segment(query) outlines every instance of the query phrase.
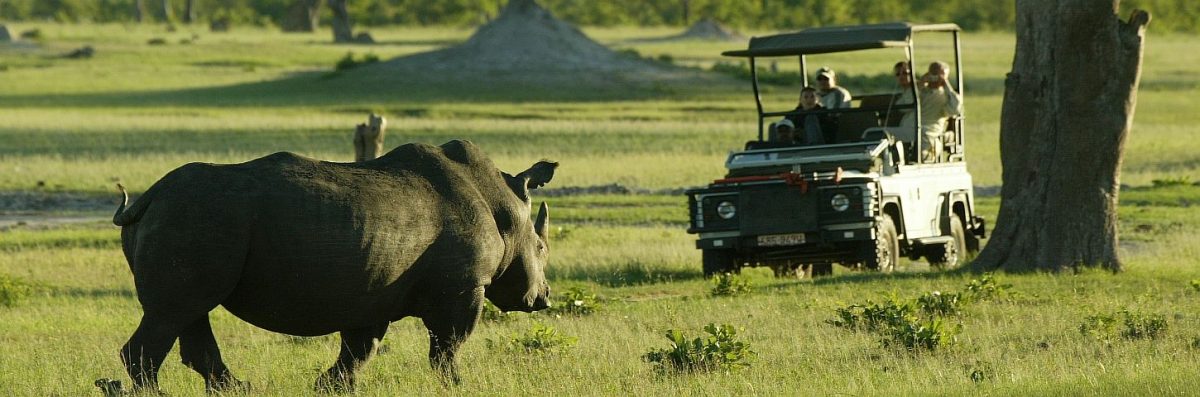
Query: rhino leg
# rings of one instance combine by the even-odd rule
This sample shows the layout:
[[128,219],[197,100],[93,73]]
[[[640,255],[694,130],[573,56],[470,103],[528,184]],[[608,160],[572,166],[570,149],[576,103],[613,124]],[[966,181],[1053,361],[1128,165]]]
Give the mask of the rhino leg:
[[430,342],[429,357],[431,366],[443,376],[443,382],[452,382],[457,385],[461,383],[455,361],[456,351],[471,333],[478,319],[483,307],[484,287],[478,287],[461,295],[444,300],[423,317],[423,321],[429,331]]
[[143,315],[139,325],[133,334],[121,350],[121,357],[127,372],[133,382],[133,389],[154,391],[158,390],[157,373],[163,361],[173,345],[185,321],[180,321],[173,316],[159,316],[147,313]]
[[200,374],[205,379],[206,393],[216,393],[230,391],[245,391],[249,390],[249,385],[235,378],[223,361],[218,345],[213,334],[208,316],[205,315],[184,329],[179,338],[179,346],[182,363]]
[[315,385],[315,390],[329,392],[353,392],[355,381],[355,375],[375,353],[388,328],[389,323],[385,322],[379,325],[344,331],[340,333],[342,341],[340,352],[336,363],[318,378]]

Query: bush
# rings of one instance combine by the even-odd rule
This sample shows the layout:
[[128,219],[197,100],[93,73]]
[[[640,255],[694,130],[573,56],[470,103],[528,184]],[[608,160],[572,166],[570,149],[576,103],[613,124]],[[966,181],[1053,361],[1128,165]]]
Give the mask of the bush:
[[19,279],[5,275],[0,274],[0,306],[10,307],[14,306],[29,296],[33,290],[32,286]]
[[900,346],[910,351],[925,350],[935,350],[940,347],[951,345],[956,342],[956,336],[961,330],[961,324],[950,325],[941,319],[936,317],[924,322],[914,318],[907,318],[904,323],[890,328],[886,333],[882,343],[885,347]]
[[345,56],[338,61],[335,66],[335,71],[343,71],[355,68],[364,65],[379,62],[380,59],[374,53],[366,53],[361,60],[356,60],[352,52],[348,52]]
[[1010,293],[1011,284],[998,284],[993,277],[991,273],[985,273],[978,279],[972,279],[965,285],[965,289],[962,294],[967,300],[989,300],[1007,297]]
[[963,294],[955,293],[942,293],[938,291],[934,291],[923,295],[917,298],[917,305],[924,314],[931,316],[955,316],[960,314],[962,306],[967,300]]
[[910,322],[910,318],[914,317],[915,313],[914,305],[910,302],[902,302],[894,298],[882,303],[874,303],[868,300],[865,305],[851,305],[845,308],[836,309],[837,318],[825,321],[829,324],[854,331],[883,332]]
[[489,301],[485,299],[483,305],[481,316],[481,320],[488,322],[495,322],[497,323],[511,321],[513,317],[501,310]]
[[1200,292],[1200,279],[1194,279],[1190,281],[1190,284],[1194,291]]
[[1165,316],[1156,314],[1147,315],[1125,311],[1124,322],[1125,328],[1120,335],[1126,339],[1156,339],[1165,334],[1168,329],[1168,324]]
[[1156,179],[1152,180],[1152,186],[1156,188],[1178,186],[1183,186],[1190,185],[1191,183],[1189,178],[1185,176],[1180,176],[1182,177],[1177,177],[1160,179]]
[[577,338],[562,335],[554,328],[544,324],[538,323],[525,333],[521,335],[514,334],[511,338],[499,342],[488,339],[487,344],[490,348],[506,350],[512,352],[537,353],[538,354],[563,352],[574,346],[577,342]]
[[714,285],[710,293],[713,296],[734,296],[743,295],[751,292],[752,287],[750,282],[732,274],[728,273],[724,273],[712,278],[710,282]]
[[710,336],[690,340],[679,330],[669,330],[665,335],[671,342],[671,348],[652,350],[643,356],[644,360],[655,365],[657,370],[663,373],[670,372],[709,372],[717,370],[729,371],[749,366],[756,353],[750,350],[750,344],[736,340],[737,332],[732,325],[726,324],[719,325],[711,323],[704,327],[704,331]]
[[562,297],[563,303],[553,306],[545,312],[548,314],[555,315],[565,315],[580,316],[592,314],[600,310],[602,305],[601,300],[594,294],[580,287],[571,287]]
[[1081,334],[1102,341],[1110,341],[1116,333],[1118,323],[1125,325],[1119,334],[1122,338],[1131,340],[1138,339],[1156,339],[1165,334],[1169,327],[1164,315],[1135,313],[1127,310],[1123,310],[1112,314],[1098,314],[1085,317],[1079,328]]

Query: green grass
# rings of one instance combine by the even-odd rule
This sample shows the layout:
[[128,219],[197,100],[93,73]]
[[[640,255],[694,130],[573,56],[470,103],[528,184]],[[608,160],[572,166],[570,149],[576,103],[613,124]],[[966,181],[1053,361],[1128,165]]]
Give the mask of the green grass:
[[[715,84],[640,86],[624,81],[586,93],[549,85],[518,90],[504,82],[481,86],[443,81],[423,82],[370,70],[331,74],[335,62],[349,51],[388,59],[464,40],[471,32],[452,28],[371,29],[379,46],[334,46],[325,34],[283,34],[250,28],[223,35],[199,31],[167,32],[160,26],[18,24],[10,30],[43,29],[41,49],[0,49],[0,191],[41,190],[115,197],[114,181],[142,191],[169,170],[191,161],[238,162],[284,150],[331,161],[350,161],[352,127],[374,111],[389,118],[387,146],[465,138],[479,143],[503,170],[521,170],[542,157],[562,162],[552,188],[619,184],[653,194],[534,196],[551,206],[551,261],[546,272],[556,292],[578,286],[608,299],[603,311],[587,316],[514,315],[513,322],[482,323],[460,353],[464,386],[445,390],[427,367],[425,329],[416,318],[393,323],[382,354],[363,372],[360,395],[561,395],[881,395],[1137,395],[1188,394],[1197,389],[1200,295],[1188,282],[1200,278],[1200,252],[1192,238],[1200,229],[1200,187],[1184,184],[1151,188],[1152,180],[1200,180],[1200,133],[1196,132],[1200,50],[1193,36],[1150,36],[1135,126],[1126,144],[1120,212],[1121,253],[1128,270],[1117,275],[1092,270],[1072,275],[996,275],[1015,292],[1009,299],[966,305],[956,345],[917,355],[879,346],[879,335],[852,332],[826,324],[837,308],[893,295],[908,300],[931,291],[958,291],[977,274],[931,272],[925,264],[904,262],[907,272],[885,275],[837,271],[834,277],[816,280],[774,279],[768,269],[747,269],[752,292],[739,297],[711,297],[712,284],[701,277],[699,252],[686,232],[686,201],[665,190],[701,185],[721,175],[724,156],[756,133],[749,84],[717,79]],[[0,382],[8,395],[95,395],[92,380],[103,377],[125,379],[117,353],[141,316],[115,226],[99,221],[64,225],[0,229],[0,274],[33,287],[31,294],[11,307],[0,306]],[[211,317],[227,363],[262,396],[307,395],[312,381],[336,356],[337,337],[295,338],[256,329],[218,308]],[[998,125],[1003,76],[1011,64],[1012,38],[1005,34],[966,34],[969,164],[977,185],[999,185]],[[661,376],[641,356],[668,345],[662,333],[675,328],[694,336],[707,323],[731,323],[759,355],[751,367],[732,373]],[[654,57],[666,53],[684,66],[707,67],[741,43],[645,41],[675,33],[667,29],[585,28],[604,43]],[[1086,316],[1123,310],[1165,316],[1171,328],[1156,340],[1098,342],[1077,331]],[[490,349],[485,342],[523,334],[540,322],[579,342],[561,353],[530,355]],[[160,377],[171,395],[203,395],[203,382],[172,353]],[[848,73],[868,75],[893,54],[814,58]],[[52,57],[88,43],[98,48],[93,60],[69,60]],[[999,198],[979,197],[976,205],[985,217],[994,221]],[[774,87],[769,94],[786,99],[789,87]],[[167,46],[145,45],[154,37],[167,39]],[[194,33],[200,36],[192,45],[177,44]]]

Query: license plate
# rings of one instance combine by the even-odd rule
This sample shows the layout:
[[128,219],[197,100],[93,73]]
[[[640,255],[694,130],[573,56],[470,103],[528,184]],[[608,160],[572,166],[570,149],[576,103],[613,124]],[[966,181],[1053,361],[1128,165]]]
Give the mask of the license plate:
[[757,240],[759,246],[782,246],[799,245],[805,243],[805,233],[796,233],[794,234],[768,235],[758,236]]

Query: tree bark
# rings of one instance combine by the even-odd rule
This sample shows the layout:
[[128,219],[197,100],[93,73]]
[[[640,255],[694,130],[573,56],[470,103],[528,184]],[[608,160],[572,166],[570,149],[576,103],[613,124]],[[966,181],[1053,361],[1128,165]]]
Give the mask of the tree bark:
[[170,0],[162,0],[161,16],[162,20],[166,23],[170,23],[173,19],[173,13],[170,4]]
[[195,0],[186,0],[185,4],[185,8],[183,18],[183,22],[186,24],[191,24],[195,19]]
[[1001,119],[1000,147],[1003,171],[1001,207],[991,239],[974,264],[982,270],[1053,271],[1077,270],[1081,267],[1100,267],[1119,272],[1117,213],[1120,169],[1126,138],[1132,124],[1141,69],[1145,28],[1149,21],[1149,13],[1133,10],[1129,21],[1121,21],[1116,14],[1120,0],[1017,0],[1016,48],[1012,71],[1007,76]]
[[346,43],[354,41],[352,30],[352,22],[346,8],[347,0],[328,0],[327,2],[333,13],[332,25],[334,42],[339,43]]

